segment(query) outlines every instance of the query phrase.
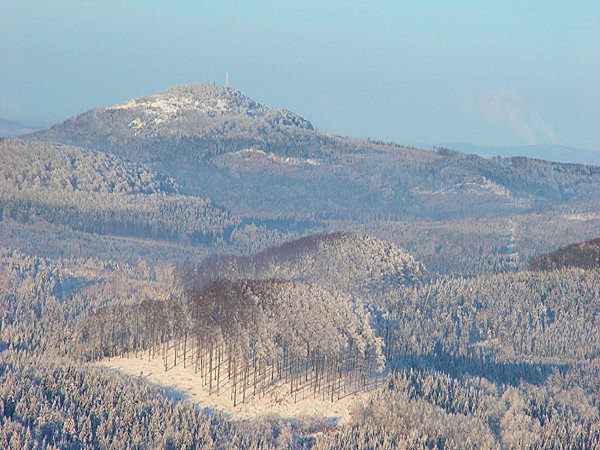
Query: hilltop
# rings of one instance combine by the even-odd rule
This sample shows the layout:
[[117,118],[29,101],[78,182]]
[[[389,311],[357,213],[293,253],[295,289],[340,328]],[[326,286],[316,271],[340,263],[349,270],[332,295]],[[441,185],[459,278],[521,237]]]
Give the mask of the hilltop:
[[368,235],[345,232],[309,235],[265,250],[251,256],[233,256],[209,258],[196,268],[191,275],[202,284],[218,278],[239,279],[276,279],[293,280],[317,284],[325,288],[348,292],[357,295],[366,295],[378,293],[404,285],[420,285],[423,275],[423,266],[396,245],[380,240]]
[[251,99],[236,89],[209,84],[189,84],[174,87],[164,92],[90,110],[55,125],[49,129],[30,135],[32,139],[48,140],[110,151],[133,160],[142,162],[165,161],[175,156],[189,163],[197,163],[210,156],[257,145],[275,145],[277,141],[290,141],[290,134],[300,134],[313,132],[311,123],[287,110],[269,108]]
[[111,154],[65,145],[41,142],[31,142],[18,139],[2,139],[0,143],[0,189],[14,189],[18,190],[35,189],[108,193],[117,194],[163,194],[170,195],[182,193],[182,188],[172,179],[142,166],[121,159]]
[[532,256],[529,262],[530,267],[535,270],[551,270],[559,268],[572,267],[577,267],[585,269],[596,269],[600,268],[600,238],[596,238],[585,242],[572,244],[558,249],[552,252],[540,255]]

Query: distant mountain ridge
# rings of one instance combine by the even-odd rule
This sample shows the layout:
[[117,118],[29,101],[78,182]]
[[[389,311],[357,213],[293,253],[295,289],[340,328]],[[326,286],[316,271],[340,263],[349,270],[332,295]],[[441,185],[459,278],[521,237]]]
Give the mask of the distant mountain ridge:
[[585,149],[581,149],[560,145],[542,145],[544,144],[521,146],[485,146],[466,143],[450,143],[443,146],[462,152],[475,154],[488,157],[492,157],[496,156],[507,157],[521,156],[525,157],[565,163],[569,163],[595,165],[600,165],[600,151]]
[[32,133],[43,129],[42,126],[24,123],[17,121],[0,118],[0,137],[14,137],[29,133]]
[[406,216],[436,218],[495,215],[525,211],[535,205],[600,195],[600,168],[565,164],[522,158],[490,159],[443,149],[436,152],[377,141],[362,141],[320,133],[306,120],[286,110],[269,108],[251,99],[236,89],[206,84],[179,86],[164,92],[91,110],[27,137],[36,140],[52,141],[109,152],[136,163],[151,164],[153,169],[171,176],[189,193],[213,199],[238,216],[269,218],[298,216],[303,220],[343,220],[379,216],[397,218]]

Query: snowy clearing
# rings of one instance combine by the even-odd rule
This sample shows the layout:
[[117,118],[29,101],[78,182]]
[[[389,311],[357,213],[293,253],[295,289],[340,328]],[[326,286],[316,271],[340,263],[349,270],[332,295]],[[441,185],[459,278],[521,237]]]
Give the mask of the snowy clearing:
[[305,389],[292,395],[289,394],[289,385],[282,385],[263,394],[259,393],[249,398],[243,403],[234,404],[227,381],[221,385],[218,394],[214,386],[211,394],[209,394],[209,386],[204,384],[200,374],[196,374],[194,365],[189,364],[185,369],[182,363],[172,366],[166,371],[162,357],[157,355],[149,360],[147,352],[143,356],[119,357],[104,360],[96,365],[118,370],[129,375],[144,378],[151,382],[164,387],[168,395],[175,399],[186,399],[206,411],[218,410],[225,413],[234,420],[246,420],[274,414],[284,418],[297,419],[315,417],[327,420],[337,424],[344,424],[350,420],[354,404],[365,400],[371,393],[363,391],[355,394],[346,394],[342,397],[333,401],[319,394],[315,397],[311,389]]

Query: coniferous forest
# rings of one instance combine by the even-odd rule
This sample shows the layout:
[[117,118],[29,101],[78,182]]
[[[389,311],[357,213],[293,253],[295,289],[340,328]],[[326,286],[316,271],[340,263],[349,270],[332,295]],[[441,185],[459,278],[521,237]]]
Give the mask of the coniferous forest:
[[600,168],[515,157],[489,159],[441,148],[432,151],[380,141],[362,141],[322,133],[298,115],[259,104],[235,89],[211,85],[185,85],[161,93],[85,112],[41,132],[0,141],[0,448],[257,448],[533,448],[600,448]]

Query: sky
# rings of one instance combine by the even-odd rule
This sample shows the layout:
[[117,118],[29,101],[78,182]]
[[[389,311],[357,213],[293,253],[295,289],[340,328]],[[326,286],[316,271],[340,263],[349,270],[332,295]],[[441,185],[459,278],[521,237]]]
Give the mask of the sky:
[[0,118],[46,126],[95,107],[163,91],[182,83],[224,82],[228,71],[231,85],[267,106],[289,109],[309,120],[318,129],[334,134],[417,145],[456,142],[503,146],[535,144],[559,144],[600,151],[600,4],[599,0],[541,1],[530,0],[476,1],[293,0],[262,1],[64,1],[0,0]]

